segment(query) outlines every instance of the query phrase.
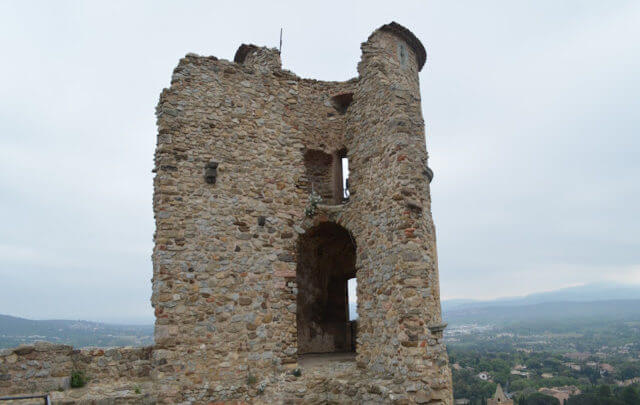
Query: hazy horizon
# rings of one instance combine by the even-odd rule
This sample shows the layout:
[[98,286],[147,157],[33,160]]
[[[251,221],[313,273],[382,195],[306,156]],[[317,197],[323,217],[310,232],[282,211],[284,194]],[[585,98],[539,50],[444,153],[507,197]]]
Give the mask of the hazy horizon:
[[275,47],[283,27],[283,67],[302,77],[344,81],[356,76],[361,44],[377,27],[394,20],[410,29],[424,43],[429,58],[420,76],[430,166],[435,174],[431,189],[433,217],[436,225],[441,294],[443,299],[486,299],[524,295],[577,285],[608,282],[636,285],[640,282],[639,200],[640,100],[640,4],[628,0],[610,4],[594,1],[553,2],[549,0],[526,4],[495,1],[482,2],[325,2],[320,6],[295,2],[214,4],[209,2],[4,2],[0,3],[0,49],[7,59],[0,67],[0,215],[0,313],[34,319],[154,319],[150,303],[153,247],[152,172],[156,133],[154,110],[161,90],[169,85],[172,72],[181,57],[190,52],[230,60],[242,42]]
[[[498,303],[513,300],[523,299],[551,293],[571,291],[582,287],[589,288],[603,289],[620,288],[630,288],[637,289],[634,294],[639,298],[615,298],[611,297],[601,298],[594,298],[585,296],[577,301],[585,302],[598,301],[608,301],[616,299],[628,300],[629,299],[640,300],[640,284],[626,284],[611,282],[597,283],[577,285],[559,289],[539,291],[520,296],[502,296],[489,299],[484,299],[454,298],[441,300],[443,304],[450,303],[465,302],[477,304],[490,303]],[[0,316],[5,315],[28,319],[38,321],[54,321],[59,320],[82,321],[124,325],[139,325],[146,326],[154,323],[155,319],[151,313],[149,316],[141,318],[111,317],[97,319],[65,318],[38,318],[22,317],[6,313],[0,313]],[[351,283],[349,283],[349,307],[351,312],[351,305],[357,303],[357,299],[352,299],[354,296]],[[544,300],[541,302],[563,302],[565,301]]]

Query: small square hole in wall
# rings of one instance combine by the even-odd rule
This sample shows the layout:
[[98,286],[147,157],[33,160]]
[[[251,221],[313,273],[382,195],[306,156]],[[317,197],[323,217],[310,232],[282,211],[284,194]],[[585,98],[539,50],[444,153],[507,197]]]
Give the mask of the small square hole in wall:
[[342,93],[331,97],[331,102],[336,111],[341,114],[345,114],[348,108],[353,100],[353,93]]

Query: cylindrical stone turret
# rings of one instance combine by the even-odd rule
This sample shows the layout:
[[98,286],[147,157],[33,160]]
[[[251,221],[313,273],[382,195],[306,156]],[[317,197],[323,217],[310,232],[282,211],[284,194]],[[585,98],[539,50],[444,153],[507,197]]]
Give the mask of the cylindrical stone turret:
[[357,262],[359,328],[358,333],[358,361],[360,366],[383,375],[389,375],[417,387],[417,395],[451,402],[451,379],[445,347],[441,342],[443,326],[441,316],[435,234],[431,213],[429,189],[430,171],[427,166],[424,124],[421,108],[418,74],[426,59],[426,53],[422,45],[412,33],[394,22],[374,32],[362,46],[362,59],[358,67],[359,78],[347,119],[347,144],[350,167],[351,202],[345,226],[353,231],[358,243]]

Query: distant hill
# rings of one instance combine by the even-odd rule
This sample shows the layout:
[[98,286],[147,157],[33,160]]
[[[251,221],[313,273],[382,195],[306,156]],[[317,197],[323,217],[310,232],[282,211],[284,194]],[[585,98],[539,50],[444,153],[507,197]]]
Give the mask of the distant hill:
[[479,300],[473,300],[455,299],[443,301],[442,306],[443,311],[448,311],[459,308],[468,307],[475,307],[527,305],[544,303],[549,302],[586,302],[620,300],[640,300],[640,285],[628,285],[612,283],[598,283],[560,289],[552,291],[532,294],[521,297],[509,297],[483,301]]
[[636,320],[640,320],[640,285],[624,285],[609,283],[599,283],[561,289],[553,291],[533,294],[522,297],[513,297],[484,301],[462,300],[450,300],[442,302],[443,318],[452,325],[468,323],[489,324],[504,324],[527,321],[531,322],[569,320]]
[[526,305],[470,306],[464,306],[443,311],[443,319],[451,325],[467,324],[471,323],[484,324],[505,325],[524,322],[533,323],[543,321],[574,321],[578,320],[605,321],[640,321],[640,300],[609,300],[607,301],[577,302],[548,302]]
[[32,320],[5,315],[0,315],[0,348],[14,347],[23,343],[29,343],[39,340],[68,344],[78,347],[94,346],[99,347],[126,346],[141,346],[153,344],[153,325],[120,325],[83,321],[59,320]]
[[[612,319],[618,316],[633,317],[640,314],[640,285],[626,285],[611,283],[599,283],[560,289],[554,291],[531,294],[526,296],[500,298],[491,300],[452,299],[442,301],[443,318],[451,323],[473,323],[502,322],[518,319],[559,319],[577,317],[604,317]],[[357,304],[349,302],[349,311],[351,318],[357,318]]]

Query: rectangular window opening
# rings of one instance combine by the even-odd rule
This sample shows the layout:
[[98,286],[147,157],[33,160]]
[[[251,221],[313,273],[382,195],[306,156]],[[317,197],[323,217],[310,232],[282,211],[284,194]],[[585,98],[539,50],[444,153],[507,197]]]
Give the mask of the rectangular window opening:
[[348,201],[350,195],[349,188],[349,163],[347,157],[341,157],[342,171],[342,201]]
[[357,306],[357,282],[356,278],[347,279],[347,304],[348,312],[347,333],[350,344],[350,351],[355,353],[357,350],[358,319]]
[[358,319],[357,306],[357,282],[356,278],[352,278],[347,280],[348,302],[349,318],[348,316],[349,321],[353,321]]

